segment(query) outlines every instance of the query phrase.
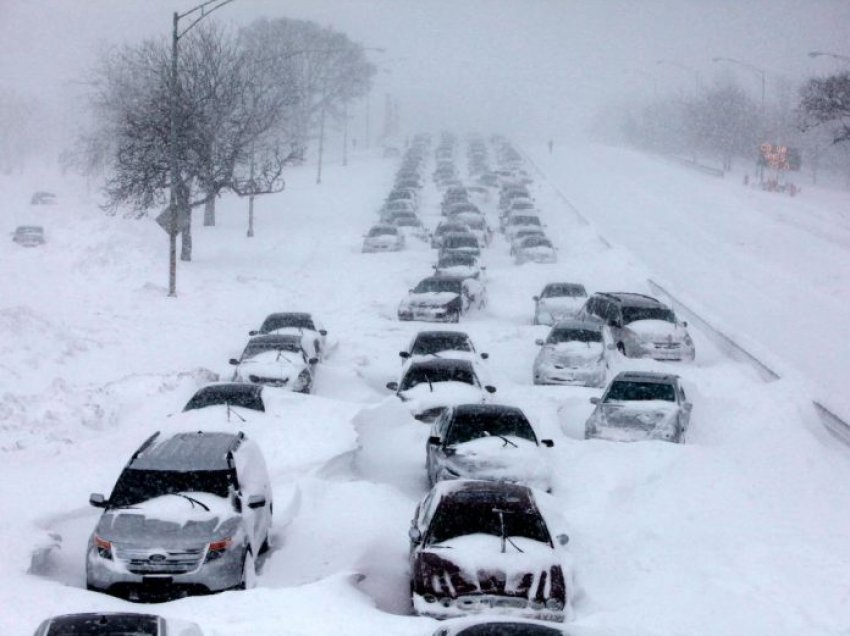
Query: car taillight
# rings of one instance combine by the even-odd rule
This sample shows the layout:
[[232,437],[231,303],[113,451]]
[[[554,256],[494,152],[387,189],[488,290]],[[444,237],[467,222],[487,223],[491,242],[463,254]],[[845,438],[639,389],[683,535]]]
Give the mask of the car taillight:
[[206,560],[209,561],[214,560],[222,556],[226,550],[227,550],[231,547],[233,542],[231,538],[227,538],[209,543]]
[[99,556],[102,558],[112,560],[111,542],[104,539],[94,534],[93,542]]

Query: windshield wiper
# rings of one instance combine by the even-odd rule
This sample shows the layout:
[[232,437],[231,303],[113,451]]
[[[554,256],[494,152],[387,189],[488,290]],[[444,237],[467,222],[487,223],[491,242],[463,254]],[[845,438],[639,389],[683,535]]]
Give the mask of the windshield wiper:
[[230,420],[231,414],[235,415],[239,420],[243,422],[244,424],[247,420],[237,412],[231,404],[229,400],[225,402],[227,409],[227,417],[229,422]]
[[508,543],[519,552],[524,554],[524,551],[516,545],[510,537],[506,535],[504,516],[506,514],[511,514],[513,511],[495,508],[491,510],[498,515],[500,523],[501,541],[501,552],[506,553],[506,543]]
[[191,502],[194,509],[196,503],[200,506],[206,511],[210,511],[210,509],[207,505],[200,501],[183,493],[168,493],[177,496],[182,497]]
[[518,449],[518,445],[511,441],[506,436],[500,435],[494,435],[488,431],[485,431],[485,435],[500,438],[504,442],[503,447],[509,445],[509,444],[514,447]]

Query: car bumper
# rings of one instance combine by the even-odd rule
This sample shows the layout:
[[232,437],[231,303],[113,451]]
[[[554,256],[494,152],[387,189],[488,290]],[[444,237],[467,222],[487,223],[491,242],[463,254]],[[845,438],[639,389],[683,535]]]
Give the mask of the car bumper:
[[362,251],[364,253],[393,252],[401,251],[402,247],[396,244],[397,245],[375,245],[363,246]]
[[639,357],[651,358],[655,360],[664,361],[675,361],[692,362],[695,358],[695,347],[682,344],[683,345],[675,347],[666,346],[660,347],[652,343],[642,343],[637,346],[637,352]]
[[604,385],[607,377],[605,368],[595,369],[576,369],[566,368],[560,369],[547,365],[534,368],[533,379],[535,384],[554,385],[581,386],[599,387]]
[[415,320],[419,321],[440,322],[450,322],[455,313],[445,308],[410,308],[412,309],[398,310],[398,316],[400,320],[407,321]]
[[544,608],[532,608],[531,603],[527,598],[484,594],[463,596],[453,599],[447,598],[437,599],[432,597],[427,600],[422,595],[414,594],[412,598],[414,614],[440,619],[446,619],[480,614],[508,616],[517,618],[561,622],[565,620],[565,610],[556,610]]

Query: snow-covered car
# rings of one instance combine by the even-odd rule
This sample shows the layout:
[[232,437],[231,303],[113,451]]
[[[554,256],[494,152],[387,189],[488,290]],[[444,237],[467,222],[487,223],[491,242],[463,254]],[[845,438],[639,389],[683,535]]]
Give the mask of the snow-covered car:
[[486,247],[490,243],[492,236],[492,231],[489,227],[483,214],[474,212],[465,211],[455,214],[450,217],[454,220],[462,222],[468,227],[470,232],[474,234],[478,240],[479,246]]
[[382,222],[388,222],[392,218],[394,214],[401,213],[410,213],[415,214],[417,208],[409,201],[403,200],[386,201],[379,211],[379,215]]
[[438,253],[440,257],[447,253],[458,252],[470,254],[479,257],[481,254],[481,246],[478,237],[469,230],[465,233],[453,233],[445,234]]
[[442,358],[465,359],[475,361],[479,359],[486,360],[490,356],[485,352],[479,353],[467,333],[459,331],[437,330],[419,331],[413,338],[407,348],[399,353],[403,361],[409,361],[432,358]]
[[37,191],[31,196],[30,203],[33,205],[54,205],[57,201],[55,193],[47,191]]
[[552,447],[555,443],[551,439],[538,440],[531,424],[519,408],[510,405],[480,404],[465,404],[447,408],[434,423],[426,445],[426,467],[430,486],[440,481],[468,478],[519,483],[546,491],[551,491],[551,467],[543,449]]
[[406,239],[413,238],[423,241],[429,241],[430,235],[428,231],[416,215],[405,214],[395,216],[392,220],[392,224],[397,227]]
[[424,421],[430,422],[437,418],[447,407],[459,404],[485,402],[488,394],[496,392],[495,386],[483,384],[477,371],[475,363],[467,359],[435,358],[431,359],[412,361],[404,367],[400,382],[388,382],[386,387],[395,392],[398,398],[402,400],[415,418]]
[[382,224],[371,227],[364,237],[362,249],[363,253],[388,252],[393,252],[402,250],[405,246],[405,237],[398,227],[394,225]]
[[535,342],[541,347],[533,365],[533,384],[554,384],[601,387],[605,385],[608,365],[602,327],[597,322],[570,320],[555,323],[545,340],[540,339]]
[[443,215],[452,217],[462,213],[481,214],[479,207],[465,198],[465,199],[453,201],[445,206],[443,210]]
[[540,228],[544,227],[539,217],[535,214],[515,214],[506,218],[504,226],[504,233],[507,240],[511,241],[518,230],[525,228]]
[[248,342],[240,357],[230,359],[229,363],[235,367],[232,382],[247,382],[283,388],[287,390],[304,393],[310,393],[313,382],[313,366],[318,362],[318,358],[309,358],[303,347],[303,337],[299,334],[285,334],[275,333],[254,336]]
[[109,499],[98,493],[90,495],[90,504],[104,510],[88,542],[86,565],[86,588],[133,599],[164,598],[194,593],[206,593],[249,587],[255,578],[255,559],[267,548],[271,522],[272,493],[264,459],[259,447],[242,433],[192,431],[167,434],[155,433],[134,453],[119,477]]
[[436,248],[441,248],[444,237],[450,234],[461,233],[469,233],[469,228],[464,224],[458,221],[452,220],[445,220],[438,225],[432,234],[431,239],[431,247]]
[[590,398],[595,408],[585,425],[585,438],[618,441],[659,440],[683,444],[690,419],[692,405],[687,399],[678,376],[652,372],[621,372],[616,376],[600,398]]
[[459,252],[453,252],[444,255],[438,259],[437,263],[434,267],[434,272],[435,276],[446,276],[479,279],[486,267],[480,265],[478,258],[473,255]]
[[196,623],[172,618],[167,619],[157,615],[127,612],[91,612],[55,616],[43,621],[36,630],[34,636],[203,636],[203,632]]
[[573,632],[568,633],[550,623],[539,621],[519,620],[508,617],[490,616],[486,618],[466,617],[444,621],[431,636],[570,636]]
[[588,295],[584,286],[576,283],[559,282],[546,284],[540,294],[533,297],[535,303],[533,324],[544,325],[554,325],[557,321],[573,318],[587,300]]
[[693,361],[695,357],[695,349],[693,341],[687,330],[687,322],[679,322],[673,310],[655,298],[642,294],[618,292],[599,292],[592,295],[577,314],[578,318],[599,320],[605,325],[612,343],[624,356],[636,358],[646,357],[658,360]]
[[304,349],[309,358],[323,359],[326,353],[326,337],[328,332],[319,321],[312,314],[303,312],[276,312],[268,315],[258,330],[249,331],[250,336],[265,334],[298,334],[302,336]]
[[566,534],[552,535],[530,488],[518,484],[472,480],[438,482],[417,506],[409,529],[411,586],[413,609],[416,614],[442,619],[474,614],[504,615],[563,622],[569,600],[568,583],[571,579],[565,574],[561,549],[568,541]]
[[46,242],[44,230],[43,226],[18,226],[12,234],[12,241],[24,247],[34,247],[42,245]]
[[387,198],[387,201],[404,200],[410,202],[414,207],[414,209],[418,209],[419,205],[418,195],[418,191],[416,188],[396,187],[390,193]]
[[529,227],[520,229],[514,232],[510,241],[510,255],[514,256],[517,248],[526,237],[533,236],[547,237],[542,227]]
[[458,277],[434,276],[422,280],[410,291],[408,297],[398,306],[398,316],[400,320],[419,320],[443,322],[456,322],[472,308],[483,308],[486,303],[486,294],[484,286],[476,279]]
[[554,263],[558,261],[557,250],[549,239],[544,236],[531,235],[526,237],[519,241],[514,251],[514,259],[516,264],[519,265],[529,262],[536,263]]

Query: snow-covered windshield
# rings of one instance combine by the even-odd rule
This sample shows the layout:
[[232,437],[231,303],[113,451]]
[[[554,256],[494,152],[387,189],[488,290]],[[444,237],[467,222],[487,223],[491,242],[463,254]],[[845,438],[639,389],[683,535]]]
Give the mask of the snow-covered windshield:
[[295,353],[301,353],[301,346],[300,339],[286,340],[281,340],[274,342],[249,342],[244,349],[242,356],[243,360],[251,358],[261,353],[272,351],[281,351]]
[[437,227],[436,232],[438,234],[444,234],[456,232],[457,233],[463,233],[468,232],[468,228],[466,225],[457,223],[446,223],[448,224],[443,224]]
[[398,230],[394,227],[386,226],[382,226],[380,227],[375,227],[371,228],[368,234],[369,237],[376,237],[381,236],[390,235],[394,236],[398,234]]
[[626,381],[622,380],[613,382],[606,396],[605,401],[639,401],[658,400],[674,402],[676,400],[675,393],[675,388],[671,384],[654,382]]
[[545,287],[541,295],[542,298],[559,297],[586,297],[587,293],[583,285],[578,284],[560,283],[555,284],[550,284]]
[[431,366],[421,366],[417,365],[410,368],[405,375],[403,379],[399,390],[404,391],[424,383],[459,382],[475,386],[476,380],[473,371],[469,365],[457,364],[437,367]]
[[534,235],[526,237],[522,240],[521,245],[522,248],[540,247],[552,247],[552,243],[546,238],[542,236],[538,235]]
[[412,347],[411,353],[415,355],[424,355],[436,353],[443,351],[472,351],[472,346],[466,334],[458,332],[458,333],[445,332],[438,335],[421,335],[416,338]]
[[445,443],[450,446],[485,437],[517,437],[529,440],[536,443],[537,439],[530,424],[521,411],[507,410],[495,416],[492,412],[481,413],[469,412],[456,412],[446,435]]
[[149,614],[82,614],[58,617],[52,620],[45,636],[159,636],[159,617]]
[[260,329],[261,332],[266,333],[280,329],[287,328],[297,328],[314,330],[315,326],[309,314],[303,313],[286,313],[284,314],[274,314],[266,318]]
[[476,257],[473,255],[462,253],[450,253],[440,258],[438,262],[438,267],[444,268],[444,267],[467,266],[473,266],[476,262]]
[[632,307],[624,306],[622,310],[623,316],[623,324],[628,324],[632,322],[643,320],[657,320],[676,323],[674,312],[668,308],[660,307]]
[[237,406],[262,412],[266,411],[262,400],[260,387],[248,384],[240,385],[232,385],[220,386],[214,385],[200,388],[184,407],[184,411],[195,410],[211,406],[224,405]]
[[109,501],[110,508],[121,508],[131,506],[164,495],[191,492],[204,492],[224,497],[229,496],[231,486],[237,488],[235,474],[232,470],[191,471],[185,472],[161,470],[145,470],[126,468],[121,474],[114,488]]
[[478,242],[474,235],[470,234],[465,234],[463,235],[457,235],[447,236],[444,242],[444,248],[450,249],[471,247],[478,248]]
[[531,225],[540,226],[541,224],[540,219],[535,216],[515,216],[510,219],[510,225]]
[[574,342],[572,341],[587,343],[598,342],[602,342],[602,336],[600,331],[590,329],[556,328],[551,331],[547,339],[547,344],[555,344],[565,342]]
[[462,290],[462,285],[460,280],[449,278],[429,278],[421,281],[414,289],[414,293],[435,293],[446,292],[460,294]]
[[527,501],[517,497],[507,497],[494,498],[488,493],[458,493],[440,504],[431,523],[428,545],[439,543],[457,537],[475,534],[487,534],[499,537],[523,537],[540,542],[549,543],[550,539],[548,531],[543,520],[538,512],[529,506]]

